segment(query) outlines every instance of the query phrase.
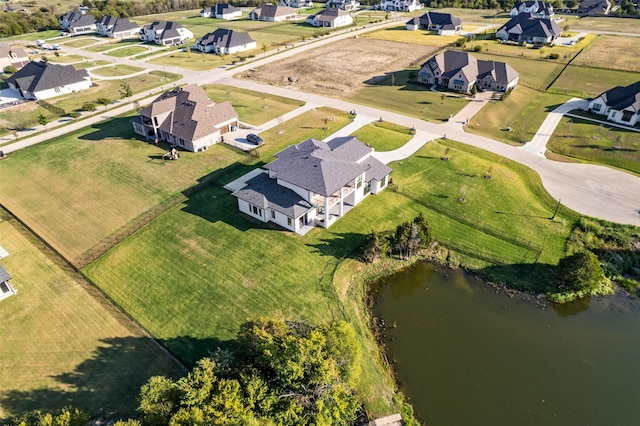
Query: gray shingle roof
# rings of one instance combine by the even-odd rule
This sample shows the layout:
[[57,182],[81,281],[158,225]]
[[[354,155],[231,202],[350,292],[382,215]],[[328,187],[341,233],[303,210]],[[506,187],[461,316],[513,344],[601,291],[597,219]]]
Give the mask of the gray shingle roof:
[[[458,18],[446,13],[432,12],[429,11],[419,17],[417,22],[421,25],[426,27],[430,27],[431,25],[435,25],[443,27],[445,29],[453,29],[461,24],[461,20]],[[416,22],[415,19],[410,21],[407,23]]]
[[203,37],[199,38],[196,42],[201,45],[204,46],[216,44],[225,48],[229,48],[246,45],[255,41],[245,32],[240,32],[228,29],[218,28],[214,32],[205,34]]
[[89,77],[87,70],[76,70],[72,65],[60,65],[42,62],[31,62],[7,79],[7,82],[14,84],[24,91],[35,92],[72,84],[77,83]]
[[605,102],[605,104],[615,110],[620,111],[631,106],[636,111],[640,111],[640,81],[639,81],[627,86],[617,86],[602,93],[599,97],[602,97]]
[[265,4],[256,8],[254,11],[258,16],[265,17],[276,17],[290,15],[296,15],[295,9],[287,6],[282,6],[269,4]]
[[527,13],[519,14],[512,18],[497,30],[499,31],[504,30],[508,32],[515,27],[521,32],[524,37],[533,37],[542,38],[555,37],[561,34],[562,31],[558,24],[553,20],[548,18],[536,18],[532,15]]
[[69,28],[81,28],[91,26],[96,24],[96,22],[95,18],[91,15],[87,14],[88,15],[83,15],[78,19],[75,20],[70,23]]
[[106,27],[115,25],[115,24],[118,20],[119,19],[115,17],[110,15],[105,15],[95,22]]
[[115,23],[111,32],[114,33],[122,32],[131,30],[139,28],[139,25],[134,22],[132,22],[125,18],[119,18]]
[[315,15],[319,22],[332,22],[340,16],[349,15],[349,12],[335,7],[330,7],[332,8],[327,8],[319,12]]
[[5,269],[0,265],[0,282],[5,282],[10,280],[11,278],[11,277]]
[[251,204],[265,209],[270,208],[292,218],[298,218],[315,207],[305,200],[292,190],[277,184],[276,180],[269,178],[267,173],[262,173],[257,176],[247,181],[247,185],[241,189],[231,194]]
[[505,83],[509,83],[520,75],[511,67],[507,63],[493,61],[477,60],[467,52],[448,50],[443,53],[435,56],[428,60],[422,67],[428,67],[432,73],[436,70],[440,71],[442,76],[450,78],[454,76],[461,71],[470,82],[483,78],[490,74],[496,82]]

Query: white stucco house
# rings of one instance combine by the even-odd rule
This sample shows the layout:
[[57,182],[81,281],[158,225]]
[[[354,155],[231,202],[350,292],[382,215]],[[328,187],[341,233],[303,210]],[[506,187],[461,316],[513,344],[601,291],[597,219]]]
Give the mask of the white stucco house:
[[589,102],[588,109],[590,112],[604,116],[607,120],[629,126],[640,125],[640,81],[626,86],[618,86],[604,92],[594,99]]
[[242,186],[231,194],[238,199],[238,207],[240,211],[262,222],[272,222],[288,230],[302,234],[315,226],[327,228],[359,203],[370,194],[377,194],[387,187],[391,169],[373,157],[374,150],[353,137],[340,137],[326,142],[310,139],[289,147],[275,154],[276,159],[259,170],[251,172],[246,180],[240,179]]
[[425,6],[417,0],[382,0],[378,6],[379,9],[385,11],[395,11],[412,12],[421,9]]
[[221,3],[201,10],[200,15],[201,17],[222,19],[229,20],[236,18],[242,17],[242,10],[239,8],[225,3]]
[[272,22],[277,22],[287,20],[291,20],[296,18],[296,11],[292,7],[269,4],[265,4],[260,6],[259,6],[249,14],[249,18],[253,20]]
[[238,116],[234,109],[229,101],[218,103],[211,101],[204,90],[196,84],[191,84],[184,87],[180,87],[164,93],[153,101],[150,105],[142,109],[137,117],[132,120],[134,132],[142,136],[147,140],[164,141],[179,148],[193,152],[204,151],[210,146],[219,142],[225,133],[235,130],[238,125]]
[[156,21],[151,24],[146,25],[141,28],[139,34],[141,41],[150,42],[160,45],[173,45],[186,43],[189,39],[193,38],[193,33],[189,30],[177,22],[169,21],[164,22],[160,21]]
[[231,30],[222,28],[218,28],[213,32],[206,34],[202,37],[196,40],[196,48],[200,51],[205,53],[226,54],[233,54],[256,48],[256,41],[252,39],[248,33]]
[[18,91],[23,98],[35,100],[42,100],[87,89],[93,84],[87,70],[76,70],[72,65],[60,65],[44,62],[30,62],[6,80],[11,89]]
[[313,4],[312,0],[279,0],[279,5],[282,6],[286,6],[294,8],[312,8]]
[[360,8],[360,2],[357,0],[328,0],[325,4],[325,8],[330,8],[334,7],[345,10],[350,11],[356,10]]
[[517,43],[529,43],[538,45],[549,44],[556,40],[561,34],[562,30],[554,20],[546,18],[537,18],[530,14],[522,13],[512,18],[497,30],[496,35],[496,39]]
[[107,15],[99,19],[96,23],[96,32],[100,35],[112,38],[118,38],[122,39],[140,35],[139,34],[141,29],[139,25],[124,18],[117,18],[113,16]]
[[554,14],[553,6],[549,3],[544,2],[540,0],[527,0],[525,1],[520,1],[516,2],[513,8],[511,9],[510,14],[511,17],[515,17],[519,14],[530,14],[537,18],[552,18]]
[[336,8],[329,8],[323,10],[315,15],[311,15],[306,18],[306,23],[316,27],[335,28],[351,25],[353,24],[353,19],[349,12]]
[[433,12],[429,11],[421,16],[413,18],[406,23],[406,30],[419,30],[437,31],[439,35],[454,35],[462,29],[462,24],[461,19],[447,13]]

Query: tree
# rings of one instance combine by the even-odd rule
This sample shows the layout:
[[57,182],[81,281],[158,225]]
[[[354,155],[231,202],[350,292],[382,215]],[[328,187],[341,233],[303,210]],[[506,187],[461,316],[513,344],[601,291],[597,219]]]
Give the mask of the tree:
[[103,97],[96,99],[96,102],[100,105],[104,106],[106,111],[108,109],[108,105],[111,103],[111,99]]
[[569,256],[562,258],[558,264],[558,277],[561,284],[571,291],[580,291],[589,292],[600,286],[605,280],[604,272],[596,255],[589,251],[581,251]]
[[567,3],[567,7],[571,9],[573,9],[577,7],[578,5],[578,1],[576,0],[568,0]]
[[130,98],[133,94],[132,90],[129,84],[125,81],[121,81],[120,86],[120,99],[125,99]]
[[95,111],[97,107],[95,103],[91,102],[84,102],[82,106],[82,110],[90,112]]
[[90,419],[90,416],[86,413],[78,409],[69,407],[64,407],[58,416],[51,413],[43,413],[39,412],[27,414],[17,418],[15,422],[16,426],[85,426]]
[[75,120],[80,117],[80,113],[76,112],[77,111],[73,111],[69,113],[68,112],[68,116]]
[[414,253],[427,247],[431,243],[432,239],[429,227],[427,222],[423,215],[419,214],[412,222],[406,222],[397,226],[393,241],[393,247],[396,251],[401,259],[410,259]]
[[40,113],[38,117],[38,123],[46,128],[44,129],[48,131],[47,126],[48,122],[49,124],[49,118],[47,117],[42,113]]
[[4,71],[5,74],[13,74],[17,72],[18,70],[15,66],[9,65],[5,67],[3,71]]
[[388,242],[386,238],[380,236],[376,231],[372,231],[368,236],[363,246],[363,251],[362,256],[364,261],[368,263],[372,263],[378,260],[387,254],[388,250]]

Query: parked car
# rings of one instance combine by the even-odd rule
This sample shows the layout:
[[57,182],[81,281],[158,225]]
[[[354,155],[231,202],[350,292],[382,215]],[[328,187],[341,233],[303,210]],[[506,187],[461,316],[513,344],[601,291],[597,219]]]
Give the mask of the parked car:
[[246,138],[248,142],[256,145],[260,145],[264,143],[263,139],[259,136],[255,134],[248,134]]

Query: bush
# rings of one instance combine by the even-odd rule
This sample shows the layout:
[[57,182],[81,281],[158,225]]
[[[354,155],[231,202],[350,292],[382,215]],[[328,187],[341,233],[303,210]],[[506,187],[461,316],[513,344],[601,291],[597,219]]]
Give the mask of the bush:
[[11,65],[4,67],[4,73],[7,74],[13,74],[17,72],[18,70],[17,68]]
[[472,46],[472,51],[475,52],[481,52],[482,50],[482,46],[480,45],[476,45]]
[[455,43],[456,47],[464,47],[464,46],[466,43],[467,39],[464,37],[460,37],[462,38],[458,38]]
[[559,58],[559,54],[554,52],[555,53],[551,53],[548,55],[548,59],[550,59],[554,60]]
[[604,272],[596,255],[589,251],[582,251],[561,259],[558,265],[558,278],[565,288],[571,291],[580,291],[591,292],[600,286],[605,280]]
[[95,111],[97,108],[96,104],[92,102],[85,102],[82,106],[82,110],[90,112]]

